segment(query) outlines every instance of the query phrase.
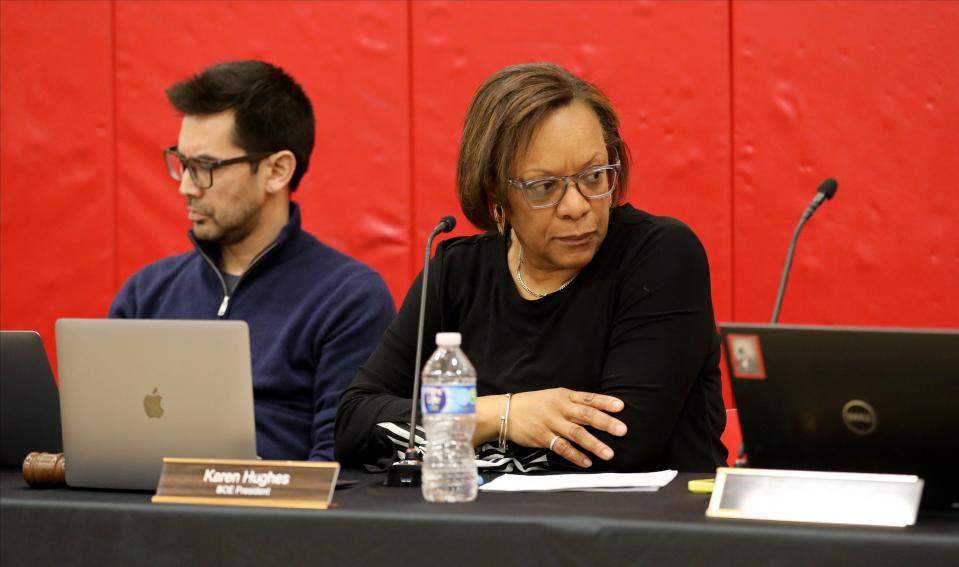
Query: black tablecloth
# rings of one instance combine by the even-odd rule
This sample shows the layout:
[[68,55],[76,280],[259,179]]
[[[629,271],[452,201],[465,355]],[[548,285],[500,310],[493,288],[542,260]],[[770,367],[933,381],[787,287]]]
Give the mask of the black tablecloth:
[[0,494],[0,561],[3,565],[114,564],[200,565],[205,564],[416,565],[420,564],[481,565],[742,565],[812,564],[819,565],[959,565],[959,514],[952,512],[923,512],[915,526],[899,529],[801,525],[707,519],[704,515],[709,496],[687,493],[686,481],[703,475],[681,475],[658,493],[548,493],[481,494],[474,503],[452,505],[426,503],[417,489],[385,488],[382,476],[344,470],[341,477],[360,481],[355,486],[336,491],[333,509],[316,511],[151,504],[149,493],[64,489],[40,490],[27,488],[17,471],[3,471]]

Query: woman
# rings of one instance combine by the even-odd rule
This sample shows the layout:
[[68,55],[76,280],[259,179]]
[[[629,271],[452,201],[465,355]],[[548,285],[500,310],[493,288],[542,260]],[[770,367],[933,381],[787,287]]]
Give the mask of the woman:
[[[614,109],[600,90],[551,63],[510,66],[491,76],[478,90],[467,112],[457,171],[459,198],[466,218],[488,233],[441,242],[432,261],[426,312],[424,357],[435,347],[430,339],[439,331],[461,331],[464,351],[478,370],[477,428],[473,439],[479,456],[491,469],[524,471],[576,467],[593,470],[635,471],[669,469],[709,472],[725,462],[726,451],[719,439],[725,422],[718,365],[721,350],[713,319],[707,258],[698,238],[682,223],[621,205],[629,175],[628,154]],[[336,456],[344,465],[389,464],[407,444],[421,280],[417,279],[381,343],[343,395],[337,417]]]

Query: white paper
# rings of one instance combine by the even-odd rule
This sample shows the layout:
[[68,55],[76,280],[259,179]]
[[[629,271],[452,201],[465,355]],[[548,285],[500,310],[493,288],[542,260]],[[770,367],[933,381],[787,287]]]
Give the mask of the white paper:
[[529,475],[505,474],[481,486],[479,490],[487,492],[546,492],[569,491],[622,492],[655,491],[671,482],[678,473],[674,469],[648,473],[601,473],[597,474],[581,473],[550,475]]

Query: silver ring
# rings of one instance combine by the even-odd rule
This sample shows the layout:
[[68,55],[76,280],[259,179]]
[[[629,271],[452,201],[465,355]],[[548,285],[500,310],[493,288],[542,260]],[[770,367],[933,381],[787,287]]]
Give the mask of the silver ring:
[[549,446],[549,450],[552,451],[557,440],[561,439],[561,436],[557,435],[555,436],[554,436],[550,442]]

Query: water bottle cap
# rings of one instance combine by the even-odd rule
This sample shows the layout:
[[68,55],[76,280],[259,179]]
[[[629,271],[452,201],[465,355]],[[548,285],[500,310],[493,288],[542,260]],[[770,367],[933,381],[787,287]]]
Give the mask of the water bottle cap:
[[461,334],[458,332],[441,332],[436,334],[436,344],[439,346],[446,347],[461,346]]

